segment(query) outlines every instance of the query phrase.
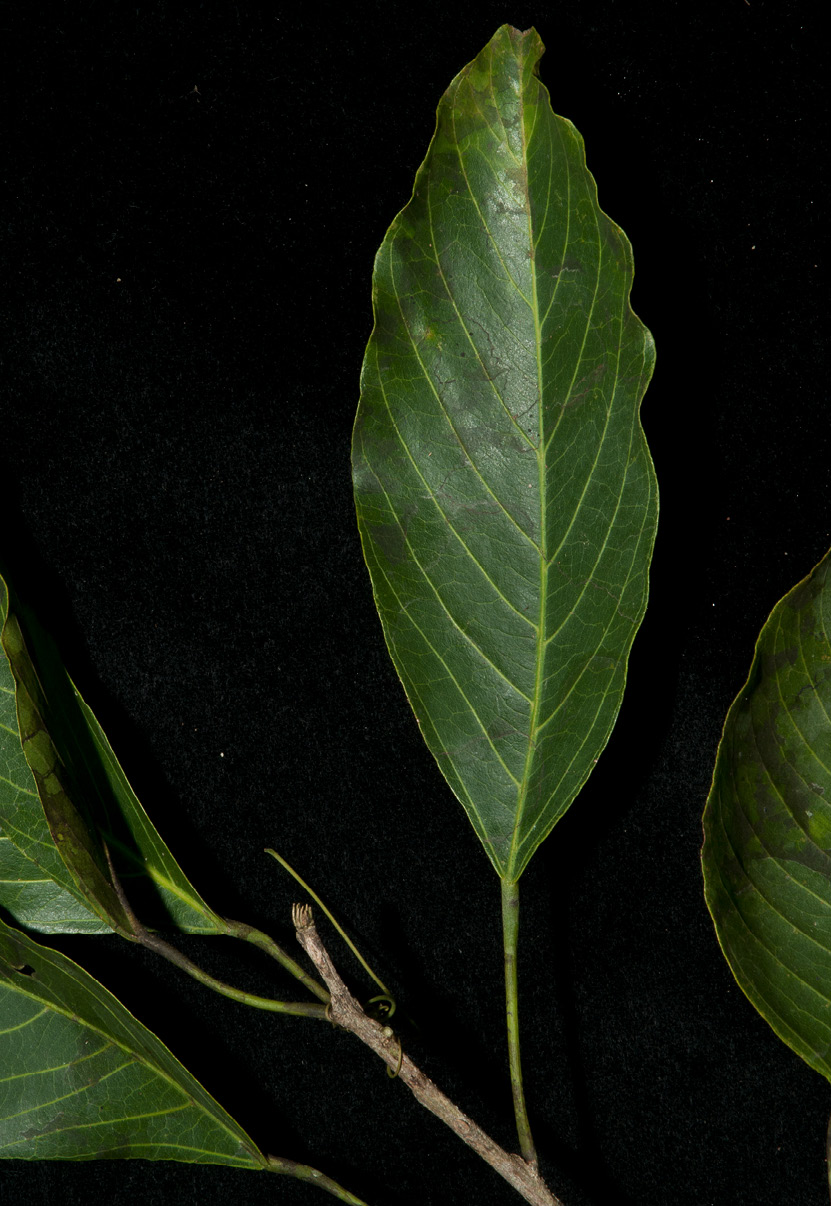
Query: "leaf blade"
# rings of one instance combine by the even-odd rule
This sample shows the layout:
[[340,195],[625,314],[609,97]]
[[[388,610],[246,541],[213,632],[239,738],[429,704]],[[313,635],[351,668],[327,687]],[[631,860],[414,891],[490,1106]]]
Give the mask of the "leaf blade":
[[[610,733],[620,705],[629,649],[645,609],[647,573],[657,518],[655,477],[637,413],[655,358],[651,338],[628,305],[632,254],[624,234],[600,211],[580,138],[569,122],[555,116],[535,70],[543,47],[533,29],[524,34],[503,26],[478,57],[456,77],[439,105],[436,133],[416,178],[413,198],[392,224],[376,258],[373,286],[375,324],[366,354],[353,442],[353,475],[362,545],[390,653],[427,742],[500,875],[515,879],[582,786]],[[584,233],[587,222],[602,233],[591,265]]]
[[831,1080],[831,641],[831,552],[776,605],[761,631],[747,681],[727,713],[704,817],[702,864],[706,899],[722,951],[741,989],[782,1040],[816,1070]]
[[[110,926],[92,913],[60,856],[52,839],[23,750],[19,733],[16,706],[16,686],[9,662],[0,646],[0,827],[4,840],[0,846],[3,872],[0,885],[0,901],[21,924],[44,917],[49,926],[55,898],[53,883],[57,888],[59,905],[56,913],[65,919],[71,929],[92,927],[92,932],[110,932]],[[0,632],[4,629],[8,614],[8,594],[5,582],[0,577]],[[17,874],[24,874],[27,880],[17,880]],[[30,884],[29,889],[20,889],[23,882]]]
[[[0,902],[18,922],[44,933],[78,932],[101,933],[128,926],[109,882],[109,874],[100,840],[103,836],[130,897],[136,888],[141,895],[141,912],[148,925],[172,924],[189,933],[224,933],[223,925],[192,886],[135,795],[101,727],[66,672],[53,645],[31,615],[24,615],[25,637],[20,629],[19,606],[12,607],[6,582],[0,577],[0,878]],[[59,831],[68,824],[81,849],[63,858],[56,844]],[[23,747],[30,730],[42,744],[40,763]],[[48,771],[60,785],[60,794],[50,796],[38,771]],[[60,812],[52,817],[52,832],[43,808],[54,812],[54,798],[60,801]]]
[[[135,1019],[117,999],[72,961],[0,922],[0,1069],[0,1157],[30,1159],[146,1158],[224,1164],[253,1169],[265,1168],[267,1162],[252,1141],[154,1035]],[[32,1071],[34,1057],[44,1064]]]
[[10,612],[2,629],[2,648],[14,678],[17,721],[21,744],[53,842],[84,903],[118,933],[130,933],[131,923],[116,892],[98,831],[91,819],[83,795],[72,787],[66,765],[55,747],[46,719],[51,713],[49,701],[28,652],[16,615]]
[[0,905],[19,925],[42,934],[67,933],[105,934],[113,932],[109,925],[90,911],[78,898],[47,875],[7,837],[0,835]]

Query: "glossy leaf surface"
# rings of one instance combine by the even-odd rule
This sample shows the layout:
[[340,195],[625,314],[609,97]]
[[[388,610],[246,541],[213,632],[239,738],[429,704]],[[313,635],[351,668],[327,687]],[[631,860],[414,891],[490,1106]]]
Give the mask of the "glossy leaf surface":
[[620,707],[629,651],[645,609],[657,514],[657,487],[638,411],[655,359],[651,336],[629,307],[633,256],[626,236],[600,209],[580,136],[570,122],[555,115],[536,71],[543,47],[534,29],[522,33],[505,26],[452,83],[438,107],[437,128],[408,205],[392,223],[376,258],[373,285],[375,324],[366,353],[353,444],[353,468],[359,529],[388,648],[429,746],[501,876],[514,880],[587,779],[610,733]]
[[748,680],[727,714],[704,818],[705,839],[702,857],[706,897],[723,952],[741,988],[779,1036],[816,1070],[831,1078],[831,553],[777,604],[760,633]]
[[253,1169],[264,1168],[266,1161],[248,1136],[156,1038],[105,989],[67,957],[45,948],[0,921],[0,1156],[6,1158],[75,1160],[134,1157],[232,1165]]
[[97,720],[69,678],[48,638],[28,618],[25,640],[16,615],[10,612],[7,588],[0,579],[0,905],[20,923],[43,932],[105,932],[129,926],[110,882],[103,842],[108,846],[129,899],[147,924],[171,924],[188,932],[211,933],[223,931],[209,908],[191,886],[135,796]]

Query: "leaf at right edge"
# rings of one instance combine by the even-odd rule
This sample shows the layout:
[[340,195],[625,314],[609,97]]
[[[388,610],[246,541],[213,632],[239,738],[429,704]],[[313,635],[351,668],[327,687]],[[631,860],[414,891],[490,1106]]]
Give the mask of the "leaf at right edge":
[[0,921],[0,1157],[32,1159],[80,1159],[134,1157],[225,1164],[254,1169],[264,1168],[266,1161],[250,1138],[147,1028],[137,1021],[107,990],[67,957],[40,945]]
[[727,714],[705,812],[702,860],[706,899],[723,953],[740,987],[780,1038],[816,1070],[831,1080],[831,619],[831,552],[777,604],[760,632],[748,680]]
[[611,732],[622,700],[629,650],[646,608],[648,573],[657,522],[657,485],[638,410],[655,361],[652,337],[631,310],[632,256],[626,235],[600,210],[580,135],[568,121],[555,115],[535,71],[543,49],[537,33],[504,27],[455,79],[439,105],[436,131],[407,206],[392,223],[376,258],[373,280],[374,329],[366,350],[353,443],[353,477],[361,541],[389,651],[427,743],[501,877],[515,880],[586,781]]
[[[148,925],[172,923],[186,932],[209,934],[224,932],[220,923],[189,882],[136,797],[98,721],[69,678],[51,641],[27,612],[21,612],[27,645],[23,656],[32,660],[38,688],[42,682],[49,707],[44,706],[48,734],[67,772],[65,787],[84,796],[85,810],[97,813],[127,893]],[[90,904],[65,865],[51,837],[32,774],[21,745],[15,703],[16,684],[7,652],[0,646],[0,904],[22,925],[46,933],[77,932],[110,933],[110,926],[90,910]],[[14,619],[5,582],[0,577],[0,632]],[[144,883],[153,890],[144,900],[139,892]]]

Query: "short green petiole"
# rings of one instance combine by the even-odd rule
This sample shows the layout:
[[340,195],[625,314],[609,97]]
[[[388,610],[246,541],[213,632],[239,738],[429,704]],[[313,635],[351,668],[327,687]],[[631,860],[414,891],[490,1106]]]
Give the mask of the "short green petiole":
[[517,948],[519,913],[518,882],[502,879],[502,911],[507,1023],[510,1075],[517,1131],[522,1155],[526,1162],[536,1168],[537,1158],[527,1114],[522,1081],[518,1024],[517,985]]
[[306,1182],[312,1184],[351,1206],[368,1206],[365,1202],[349,1192],[336,1182],[319,1171],[306,1165],[297,1164],[293,1161],[273,1156],[267,1156],[267,1170],[279,1174],[286,1174]]

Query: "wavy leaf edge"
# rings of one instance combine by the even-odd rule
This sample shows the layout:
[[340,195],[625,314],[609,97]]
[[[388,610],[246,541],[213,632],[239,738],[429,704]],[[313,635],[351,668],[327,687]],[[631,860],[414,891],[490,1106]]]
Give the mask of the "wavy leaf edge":
[[[504,879],[517,880],[538,847],[570,805],[587,780],[600,753],[607,743],[621,706],[631,645],[645,613],[648,590],[648,568],[657,527],[658,507],[655,473],[640,418],[640,406],[654,367],[654,342],[648,330],[632,310],[631,299],[634,271],[631,245],[623,232],[600,207],[594,178],[586,165],[584,141],[571,123],[553,114],[548,91],[536,76],[544,48],[535,30],[531,29],[523,33],[503,25],[488,45],[454,79],[439,103],[435,130],[426,156],[417,173],[411,198],[393,220],[377,253],[373,275],[373,327],[367,347],[361,378],[361,398],[353,435],[353,455],[356,501],[362,548],[370,573],[375,601],[382,620],[387,647],[424,737],[449,784],[463,805],[498,874]],[[400,229],[410,221],[411,211],[420,204],[420,190],[429,188],[429,173],[443,134],[443,120],[452,107],[455,92],[477,71],[488,56],[506,48],[507,43],[513,49],[519,48],[518,90],[527,87],[531,78],[538,89],[537,107],[546,106],[553,122],[569,132],[590,199],[600,220],[617,241],[623,260],[623,280],[621,322],[634,328],[634,336],[642,340],[642,362],[635,393],[632,443],[637,445],[634,460],[639,456],[646,481],[646,498],[639,538],[644,538],[641,572],[643,582],[640,596],[629,609],[631,631],[621,645],[603,668],[616,672],[615,697],[592,739],[591,752],[581,750],[582,762],[553,807],[545,808],[555,796],[550,795],[541,803],[534,801],[535,816],[529,817],[525,837],[518,837],[529,797],[540,786],[533,781],[537,771],[533,761],[539,730],[550,717],[534,730],[534,735],[528,739],[524,757],[525,771],[512,776],[496,747],[497,737],[490,741],[496,757],[520,790],[520,780],[525,791],[514,812],[510,835],[506,834],[504,819],[495,818],[496,806],[492,807],[490,816],[483,820],[486,811],[474,800],[464,773],[460,773],[448,751],[452,744],[439,735],[436,721],[413,679],[413,673],[399,647],[399,632],[390,616],[393,609],[382,597],[385,589],[381,578],[390,561],[396,554],[396,548],[410,542],[407,527],[390,502],[389,509],[398,525],[398,532],[375,539],[372,533],[372,519],[379,516],[362,515],[362,509],[366,509],[362,494],[368,494],[372,487],[366,488],[368,462],[364,438],[367,422],[366,394],[377,384],[371,376],[371,360],[373,353],[378,361],[378,348],[387,318],[381,295],[382,286],[387,287],[386,276],[393,272],[392,265],[387,272],[385,255],[392,261],[392,247]],[[541,623],[537,639],[537,666],[533,702],[535,725],[537,717],[539,684],[544,678],[539,649],[543,642]],[[568,272],[568,256],[564,255],[554,291],[547,313],[551,310],[561,277]],[[421,342],[436,338],[434,325],[425,319],[426,334]],[[569,404],[579,401],[570,395],[562,404],[555,430]],[[494,727],[480,721],[482,745]],[[541,478],[546,464],[538,446],[537,457]],[[540,554],[541,578],[547,575],[546,558]],[[541,237],[535,241],[532,237],[531,260],[535,258]],[[493,719],[497,726],[500,720],[510,729],[512,723],[497,715]],[[547,403],[544,399],[539,408],[542,423]],[[593,384],[590,380],[582,394],[592,393]],[[437,250],[434,256],[440,273],[442,268]],[[538,360],[541,337],[538,331],[536,353]],[[468,742],[477,740],[469,731],[465,736]],[[530,188],[526,185],[530,220]],[[539,397],[543,399],[544,387],[539,385]],[[517,414],[512,415],[515,435]],[[546,631],[545,646],[552,639]],[[460,439],[464,457],[468,452]],[[400,610],[408,610],[398,599]],[[473,778],[478,772],[473,770],[467,778]],[[382,546],[385,539],[388,545],[386,551]],[[535,293],[535,304],[541,308]],[[603,253],[602,245],[599,250],[599,259]],[[526,154],[526,182],[528,165]],[[381,565],[386,556],[387,565]],[[540,593],[545,597],[545,587]]]

